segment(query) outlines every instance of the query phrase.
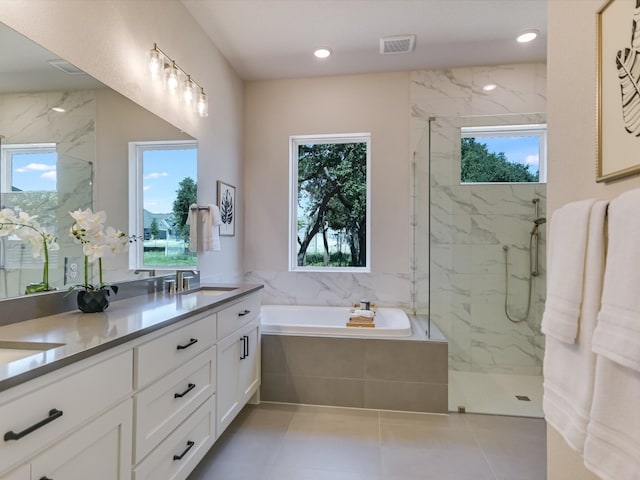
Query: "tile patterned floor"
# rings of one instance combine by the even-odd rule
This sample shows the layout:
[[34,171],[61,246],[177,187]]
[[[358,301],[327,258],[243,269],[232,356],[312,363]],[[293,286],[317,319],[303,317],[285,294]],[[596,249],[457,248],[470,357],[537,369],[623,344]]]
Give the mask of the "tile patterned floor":
[[263,403],[257,406],[248,405],[221,437],[188,480],[446,480],[546,480],[546,427],[543,419],[466,414],[435,415],[384,411]]

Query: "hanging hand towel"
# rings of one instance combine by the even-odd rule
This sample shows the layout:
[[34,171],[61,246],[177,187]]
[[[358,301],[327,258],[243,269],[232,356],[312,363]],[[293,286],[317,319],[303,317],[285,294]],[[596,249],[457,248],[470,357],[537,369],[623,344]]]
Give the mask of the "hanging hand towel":
[[221,251],[221,245],[219,233],[219,226],[222,224],[220,212],[218,206],[214,205],[209,205],[206,211],[206,215],[203,215],[204,231],[204,235],[203,242],[205,251]]
[[578,332],[578,321],[583,294],[584,273],[588,226],[591,208],[596,199],[590,199],[567,204],[556,211],[553,215],[550,223],[549,236],[547,295],[541,328],[542,332],[566,343],[574,343]]
[[195,204],[190,205],[186,223],[189,227],[189,252],[197,252],[198,248],[198,206]]
[[591,339],[595,329],[602,291],[605,252],[604,231],[607,202],[599,201],[593,205],[589,216],[585,265],[584,272],[584,292],[580,309],[578,333],[575,343],[566,343],[551,335],[547,335],[545,340],[543,409],[546,421],[562,435],[569,446],[582,454],[586,438],[593,395],[596,356],[591,349]]
[[624,193],[610,203],[609,210],[608,246],[602,298],[602,306],[598,318],[598,324],[594,333],[592,347],[594,352],[622,365],[640,372],[640,189],[636,189]]

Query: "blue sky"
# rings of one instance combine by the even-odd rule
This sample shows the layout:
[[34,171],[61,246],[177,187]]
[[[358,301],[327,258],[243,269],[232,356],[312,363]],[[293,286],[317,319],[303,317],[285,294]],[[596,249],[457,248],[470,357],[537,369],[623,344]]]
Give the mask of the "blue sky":
[[480,143],[486,144],[490,152],[496,153],[500,152],[504,152],[508,160],[513,163],[520,163],[525,165],[529,165],[529,172],[536,173],[539,169],[539,136],[512,136],[508,137],[500,136],[494,137],[477,137],[476,140]]
[[56,162],[57,156],[55,152],[49,153],[30,153],[24,154],[14,153],[12,156],[12,167],[13,171],[12,186],[24,191],[55,191],[57,186],[56,181]]
[[183,178],[190,177],[195,181],[197,180],[197,148],[187,149],[155,150],[148,150],[144,152],[143,184],[144,208],[153,213],[171,213],[173,201],[179,187],[179,183]]

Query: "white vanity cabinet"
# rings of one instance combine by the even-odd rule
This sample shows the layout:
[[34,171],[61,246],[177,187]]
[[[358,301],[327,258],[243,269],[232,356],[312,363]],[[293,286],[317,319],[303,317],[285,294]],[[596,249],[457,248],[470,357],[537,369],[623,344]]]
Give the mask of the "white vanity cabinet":
[[9,390],[0,395],[0,423],[3,440],[0,444],[0,471],[16,466],[2,480],[23,478],[27,470],[31,479],[87,478],[73,474],[85,471],[92,464],[116,475],[107,477],[92,475],[88,478],[103,478],[130,479],[130,464],[127,453],[131,451],[131,404],[129,399],[132,389],[132,351],[128,350],[116,355],[102,354],[64,368]]
[[260,300],[258,294],[253,294],[223,310],[218,313],[217,377],[218,384],[217,431],[218,436],[223,432],[248,401],[256,392],[260,384],[260,333],[259,322]]
[[187,320],[177,328],[150,336],[148,341],[134,348],[136,386],[137,390],[134,396],[135,414],[133,469],[135,480],[157,478],[185,478],[208,450],[215,440],[216,366],[217,313],[205,312]]

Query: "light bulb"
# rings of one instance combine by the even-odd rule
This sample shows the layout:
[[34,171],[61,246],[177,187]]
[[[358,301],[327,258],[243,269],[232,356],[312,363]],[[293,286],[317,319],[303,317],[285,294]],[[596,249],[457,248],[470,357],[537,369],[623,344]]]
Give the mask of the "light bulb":
[[161,61],[160,53],[155,46],[149,53],[148,67],[151,74],[153,78],[157,78],[160,72],[162,64],[162,59]]
[[208,101],[207,96],[204,92],[204,89],[201,89],[198,99],[196,103],[196,109],[200,117],[207,117],[208,115]]
[[191,79],[190,75],[188,75],[188,79],[184,81],[182,90],[183,94],[184,101],[189,105],[194,100],[195,94],[195,88],[196,88],[194,83]]
[[527,43],[532,41],[537,38],[537,37],[539,33],[537,30],[529,30],[524,32],[516,38],[517,42],[522,43]]
[[166,83],[168,88],[171,93],[175,93],[177,90],[179,82],[178,81],[178,72],[174,61],[171,66],[165,66]]
[[320,48],[319,48],[314,51],[314,56],[321,59],[327,58],[332,54],[332,50],[328,48],[324,47]]

